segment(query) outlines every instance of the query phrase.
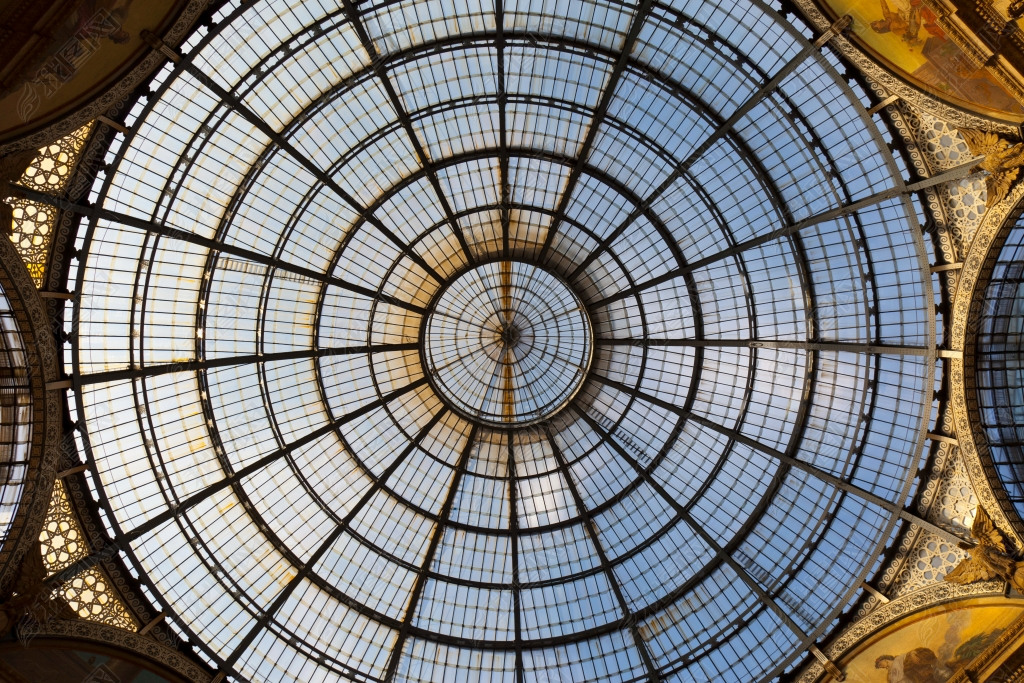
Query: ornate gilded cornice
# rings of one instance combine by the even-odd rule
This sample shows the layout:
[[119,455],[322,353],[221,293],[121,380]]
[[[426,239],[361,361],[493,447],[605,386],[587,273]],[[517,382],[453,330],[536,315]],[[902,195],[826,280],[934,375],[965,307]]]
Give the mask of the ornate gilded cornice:
[[973,486],[980,504],[988,510],[997,526],[1012,531],[1019,548],[1024,540],[1024,530],[1020,521],[1005,514],[1006,503],[992,484],[979,445],[984,443],[976,429],[977,420],[973,419],[967,395],[967,374],[974,365],[966,355],[973,347],[969,338],[976,334],[977,315],[971,315],[978,303],[975,299],[984,295],[984,273],[992,246],[1011,212],[1024,198],[1024,183],[1018,183],[1004,200],[987,209],[966,252],[951,309],[949,348],[961,355],[949,359],[950,399],[958,441]]
[[60,366],[48,314],[20,255],[8,239],[0,239],[0,281],[10,301],[25,342],[33,404],[33,428],[30,458],[22,496],[6,542],[0,550],[0,596],[4,593],[13,581],[26,551],[30,548],[38,549],[38,535],[49,506],[51,492],[60,456],[62,429],[62,390],[46,387],[60,378]]

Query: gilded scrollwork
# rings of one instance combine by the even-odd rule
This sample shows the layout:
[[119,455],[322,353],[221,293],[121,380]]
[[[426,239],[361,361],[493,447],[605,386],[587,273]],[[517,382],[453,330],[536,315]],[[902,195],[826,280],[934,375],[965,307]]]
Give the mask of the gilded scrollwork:
[[1016,143],[1005,140],[993,132],[965,128],[960,130],[972,153],[982,158],[973,170],[987,172],[986,185],[987,195],[986,206],[991,206],[1001,201],[1006,196],[1017,179],[1024,161],[1024,143]]

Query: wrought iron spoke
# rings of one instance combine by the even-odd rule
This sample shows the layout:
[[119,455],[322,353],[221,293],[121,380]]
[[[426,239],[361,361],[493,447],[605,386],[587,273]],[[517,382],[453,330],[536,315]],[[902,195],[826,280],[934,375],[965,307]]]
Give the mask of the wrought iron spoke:
[[961,542],[963,539],[928,521],[897,503],[888,500],[813,465],[786,454],[738,431],[727,427],[693,412],[680,409],[671,403],[636,388],[631,388],[624,384],[597,373],[592,373],[592,377],[605,384],[624,392],[638,397],[649,403],[670,411],[682,418],[701,425],[754,449],[777,460],[786,466],[806,473],[838,489],[851,494],[923,528],[939,535],[953,543]]
[[438,282],[442,281],[441,276],[421,256],[410,250],[408,245],[379,219],[374,215],[366,213],[365,209],[355,197],[343,188],[329,175],[304,154],[234,94],[223,87],[190,60],[183,60],[181,56],[157,39],[160,49],[170,58],[217,96],[224,103],[254,126],[278,147],[284,151],[316,178],[319,182],[328,187],[340,198],[349,205],[365,220],[376,228],[404,254]]
[[596,551],[603,571],[616,597],[619,607],[627,621],[636,647],[647,671],[649,680],[655,683],[661,680],[657,667],[635,621],[631,619],[632,613],[603,545],[591,513],[587,511],[585,503],[574,480],[568,464],[551,432],[550,424],[545,424],[545,433],[555,459],[559,466],[578,512],[584,519],[584,525]]
[[630,56],[642,29],[650,13],[653,4],[653,0],[643,0],[635,11],[621,51],[608,77],[585,138],[580,146],[575,163],[570,171],[552,222],[542,245],[538,259],[543,262],[558,230],[561,218],[565,215],[577,183],[589,158],[590,152],[613,99],[620,80],[630,60]]
[[170,506],[150,519],[119,535],[103,547],[78,560],[64,569],[47,578],[47,585],[58,585],[72,578],[80,572],[93,566],[101,559],[108,559],[137,539],[151,532],[222,490],[235,485],[266,466],[327,435],[348,423],[361,417],[426,383],[426,378],[421,378],[312,431],[281,448],[276,450],[229,474],[219,481]]
[[255,251],[129,215],[90,205],[84,205],[18,185],[11,185],[16,193],[32,200],[93,219],[108,221],[170,239],[191,243],[204,248],[239,257],[268,267],[302,276],[323,284],[335,286],[358,295],[384,302],[423,315],[426,311],[423,307],[391,297],[362,286]]
[[264,630],[301,582],[313,572],[317,564],[338,539],[350,526],[363,509],[367,505],[405,461],[410,453],[417,447],[422,439],[437,423],[447,410],[442,408],[435,413],[422,428],[416,438],[409,443],[363,494],[341,521],[321,543],[317,549],[276,597],[272,603],[261,613],[254,624],[223,663],[221,669],[225,671],[231,670],[238,659],[246,650],[260,632]]
[[975,166],[974,162],[968,162],[936,176],[910,184],[899,183],[894,187],[833,209],[831,209],[740,243],[702,259],[697,260],[590,304],[587,309],[593,311],[609,304],[635,295],[652,287],[662,284],[720,261],[819,224],[842,217],[891,199],[921,191],[940,184],[963,179],[973,176],[971,169]]
[[414,343],[388,344],[339,347],[259,354],[250,354],[192,360],[117,370],[83,374],[76,376],[75,382],[82,386],[93,384],[141,379],[180,372],[200,372],[215,368],[258,363],[267,363],[310,358],[324,358],[336,356],[366,354],[401,351],[414,351],[418,349],[418,344]]
[[381,84],[412,145],[420,165],[428,170],[427,177],[436,194],[440,205],[458,241],[468,263],[473,264],[476,260],[469,246],[462,228],[454,217],[454,213],[430,159],[422,145],[416,130],[400,96],[390,78],[384,65],[383,57],[378,51],[375,44],[367,32],[361,16],[352,0],[342,0],[345,11],[360,40],[363,48],[370,56],[371,63],[370,67]]
[[647,198],[644,202],[635,208],[579,265],[568,279],[575,280],[601,254],[608,249],[635,220],[641,215],[644,208],[652,206],[659,197],[688,172],[691,167],[709,150],[732,131],[735,125],[766,97],[770,94],[809,57],[842,31],[850,24],[850,18],[846,16],[834,25],[813,43],[806,46],[795,56],[779,69],[778,73],[766,82],[754,93],[703,142],[692,151]]
[[393,681],[397,673],[402,651],[417,610],[422,592],[427,580],[427,576],[444,532],[445,522],[449,516],[459,491],[460,486],[472,449],[476,442],[477,426],[473,424],[467,437],[467,442],[461,453],[444,502],[440,511],[422,564],[417,574],[411,591],[401,629],[386,667],[384,681]]
[[926,347],[880,344],[865,342],[811,341],[785,340],[723,339],[631,338],[601,338],[594,341],[597,345],[610,346],[658,347],[679,348],[750,348],[785,349],[832,352],[877,354],[905,356],[926,356],[932,351]]

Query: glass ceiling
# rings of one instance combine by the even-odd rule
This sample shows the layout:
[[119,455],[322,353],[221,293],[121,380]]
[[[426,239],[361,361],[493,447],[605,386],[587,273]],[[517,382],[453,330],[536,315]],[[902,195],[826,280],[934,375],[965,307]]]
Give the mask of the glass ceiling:
[[1024,344],[1024,235],[1024,221],[1019,217],[1012,224],[1001,245],[991,252],[996,255],[991,277],[981,301],[983,307],[980,311],[974,359],[975,365],[974,381],[981,425],[985,434],[988,454],[1003,490],[1020,517],[1024,520],[1024,428]]
[[11,301],[0,285],[0,545],[8,540],[23,494],[29,469],[29,458],[32,448],[33,414],[33,398],[25,342]]
[[[174,627],[230,678],[260,680],[748,681],[772,678],[797,665],[876,570],[922,459],[935,382],[934,296],[915,208],[881,130],[864,112],[869,94],[848,82],[832,50],[808,43],[816,36],[762,2],[461,1],[449,2],[267,2],[221,8],[211,28],[200,28],[130,113],[131,134],[115,140],[93,198],[106,211],[82,231],[76,277],[78,334],[66,356],[76,387],[75,415],[110,535]],[[490,319],[488,337],[467,330]]]

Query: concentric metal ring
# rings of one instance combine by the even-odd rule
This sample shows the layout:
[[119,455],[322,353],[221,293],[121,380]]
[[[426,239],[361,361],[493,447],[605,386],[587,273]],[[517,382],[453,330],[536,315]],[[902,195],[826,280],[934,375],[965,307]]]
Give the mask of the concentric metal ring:
[[581,301],[563,281],[548,271],[520,261],[501,260],[478,266],[462,274],[440,292],[427,319],[422,342],[424,364],[440,396],[465,417],[493,426],[523,425],[545,419],[566,405],[582,386],[592,357],[592,328]]

